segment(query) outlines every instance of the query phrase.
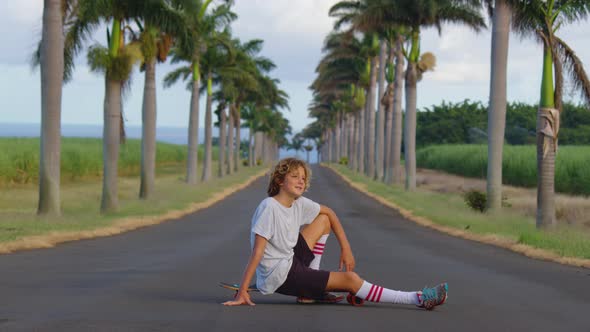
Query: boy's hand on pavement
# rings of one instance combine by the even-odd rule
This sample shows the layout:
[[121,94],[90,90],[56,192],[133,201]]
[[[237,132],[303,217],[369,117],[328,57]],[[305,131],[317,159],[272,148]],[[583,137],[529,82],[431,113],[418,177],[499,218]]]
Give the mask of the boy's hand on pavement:
[[227,301],[223,303],[223,305],[228,306],[233,306],[246,305],[255,306],[255,303],[251,301],[250,294],[246,291],[242,292],[239,292],[233,301]]

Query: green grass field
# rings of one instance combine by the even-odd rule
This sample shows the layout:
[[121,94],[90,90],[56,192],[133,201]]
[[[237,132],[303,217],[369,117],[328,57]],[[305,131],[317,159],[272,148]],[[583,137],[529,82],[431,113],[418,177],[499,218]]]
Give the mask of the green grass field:
[[[0,245],[24,238],[55,233],[74,232],[96,230],[108,228],[125,218],[155,217],[173,211],[184,210],[196,203],[204,202],[227,189],[235,187],[266,170],[266,166],[248,167],[241,167],[239,173],[217,178],[217,149],[214,148],[214,161],[212,167],[213,180],[192,186],[188,185],[184,182],[186,169],[186,146],[158,143],[157,150],[157,172],[154,196],[147,200],[138,199],[140,184],[139,178],[140,146],[139,140],[130,140],[122,146],[119,167],[120,172],[118,182],[120,209],[115,213],[104,215],[99,214],[102,188],[101,176],[102,164],[102,145],[99,139],[73,138],[64,138],[62,145],[62,184],[60,190],[62,205],[62,217],[37,217],[36,212],[38,197],[37,176],[38,170],[38,139],[11,139],[0,139]],[[200,147],[200,159],[198,172],[202,172],[202,147]]]
[[[421,168],[435,169],[462,176],[481,178],[487,178],[487,145],[439,145],[424,148],[417,151],[417,165]],[[557,153],[555,179],[556,192],[590,196],[590,146],[560,146]],[[505,145],[503,151],[503,183],[508,185],[528,187],[535,187],[537,182],[536,153],[536,147],[531,145],[521,146]]]
[[[36,183],[38,179],[39,168],[39,138],[0,138],[0,185]],[[62,182],[70,182],[86,178],[96,178],[102,175],[102,140],[97,138],[62,138],[61,161],[61,170]],[[186,160],[187,150],[186,146],[158,142],[156,150],[157,174],[164,174],[177,165],[184,164]],[[119,171],[119,176],[134,176],[139,174],[141,157],[141,141],[137,139],[128,139],[126,143],[120,146]],[[203,146],[199,148],[199,160],[203,161]],[[217,160],[217,147],[213,147],[213,160]]]
[[494,235],[507,240],[537,248],[545,249],[565,257],[572,257],[590,259],[590,232],[582,227],[561,225],[554,231],[541,231],[536,229],[534,219],[525,217],[513,210],[505,209],[500,213],[492,215],[476,212],[467,207],[461,195],[457,194],[422,191],[408,192],[404,190],[403,186],[390,186],[373,180],[350,170],[346,166],[331,164],[331,167],[352,181],[366,186],[367,190],[405,209],[412,211],[415,215],[427,218],[437,224],[446,226],[476,234],[485,235]]

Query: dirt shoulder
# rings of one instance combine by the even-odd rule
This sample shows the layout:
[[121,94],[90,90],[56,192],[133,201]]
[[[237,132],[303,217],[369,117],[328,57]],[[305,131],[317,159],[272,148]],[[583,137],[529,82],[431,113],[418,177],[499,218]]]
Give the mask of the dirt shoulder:
[[[458,176],[438,171],[427,169],[417,169],[417,185],[420,189],[444,193],[463,193],[474,189],[486,193],[486,180]],[[558,222],[574,225],[582,225],[590,228],[590,197],[556,194],[556,214]],[[507,204],[513,209],[526,216],[535,218],[536,212],[536,188],[526,188],[503,185],[503,195]]]

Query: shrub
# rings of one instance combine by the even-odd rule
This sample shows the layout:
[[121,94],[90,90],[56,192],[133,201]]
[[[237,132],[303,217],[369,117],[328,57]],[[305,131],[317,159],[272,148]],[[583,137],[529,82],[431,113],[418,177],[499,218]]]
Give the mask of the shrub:
[[346,156],[342,157],[341,157],[339,161],[339,164],[346,165],[348,165],[348,157]]
[[470,190],[464,194],[464,199],[467,205],[472,209],[478,211],[482,213],[485,212],[486,208],[487,196],[485,193],[475,190]]

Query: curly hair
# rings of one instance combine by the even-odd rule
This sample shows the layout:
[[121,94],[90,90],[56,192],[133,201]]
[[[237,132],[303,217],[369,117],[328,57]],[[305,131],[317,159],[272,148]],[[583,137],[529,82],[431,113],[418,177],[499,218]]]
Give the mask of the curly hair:
[[280,190],[280,185],[284,180],[287,174],[288,174],[300,167],[303,167],[305,174],[305,190],[307,190],[310,186],[311,171],[308,166],[304,161],[294,158],[287,158],[280,160],[277,164],[272,170],[270,174],[270,179],[267,191],[269,198],[278,194]]

